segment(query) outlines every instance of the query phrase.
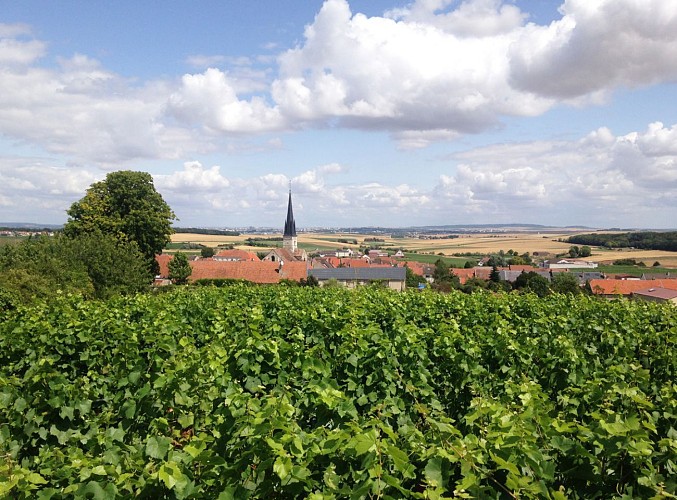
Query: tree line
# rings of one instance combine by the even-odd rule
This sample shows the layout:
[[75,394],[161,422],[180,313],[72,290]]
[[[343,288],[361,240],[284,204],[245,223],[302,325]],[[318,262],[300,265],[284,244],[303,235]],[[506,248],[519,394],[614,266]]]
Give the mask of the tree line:
[[677,231],[667,232],[647,232],[607,233],[582,234],[569,237],[567,241],[571,243],[585,245],[601,246],[609,248],[634,248],[650,250],[654,250],[677,251]]

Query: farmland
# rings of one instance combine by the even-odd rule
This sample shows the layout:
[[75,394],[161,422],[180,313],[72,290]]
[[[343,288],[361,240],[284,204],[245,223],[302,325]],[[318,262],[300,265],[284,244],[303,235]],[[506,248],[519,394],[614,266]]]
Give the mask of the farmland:
[[281,498],[438,498],[443,496],[548,498],[639,497],[674,495],[677,457],[676,309],[669,306],[554,295],[541,300],[532,295],[393,293],[379,288],[347,289],[236,286],[222,288],[181,289],[159,294],[89,302],[70,296],[56,296],[54,301],[5,313],[0,332],[0,496],[58,498],[72,497]]
[[[299,246],[309,251],[316,249],[334,249],[338,247],[347,247],[354,248],[378,245],[393,252],[400,248],[408,252],[414,251],[418,253],[451,255],[468,253],[481,255],[513,250],[519,254],[539,252],[554,255],[567,253],[572,244],[563,241],[574,233],[561,232],[544,235],[535,233],[510,233],[462,235],[458,237],[441,239],[397,238],[378,235],[384,242],[375,242],[365,241],[369,236],[346,233],[298,233]],[[665,267],[677,269],[677,252],[645,250],[593,248],[592,255],[585,259],[597,262],[611,261],[619,259],[631,258],[645,262],[649,267],[657,260]],[[213,236],[185,233],[171,235],[173,242],[190,242],[213,246],[232,244],[236,247],[254,251],[262,251],[266,248],[245,246],[245,240],[252,235],[228,236]],[[357,240],[357,244],[340,243],[339,240]]]

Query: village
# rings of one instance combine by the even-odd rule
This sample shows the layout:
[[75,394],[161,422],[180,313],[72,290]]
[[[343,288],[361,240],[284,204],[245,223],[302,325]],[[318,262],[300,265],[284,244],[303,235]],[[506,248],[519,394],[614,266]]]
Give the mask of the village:
[[[399,292],[412,287],[419,289],[430,287],[446,290],[440,286],[440,279],[453,280],[459,288],[470,290],[482,288],[510,290],[515,284],[526,283],[535,276],[543,286],[559,281],[575,282],[580,289],[596,296],[609,299],[624,297],[640,300],[677,303],[677,275],[671,272],[634,274],[601,272],[597,262],[580,258],[545,258],[532,261],[527,252],[523,255],[530,263],[514,263],[510,261],[524,262],[524,258],[509,259],[497,265],[491,256],[484,256],[473,265],[457,268],[446,267],[441,272],[439,263],[428,263],[407,259],[402,249],[368,249],[363,253],[348,247],[332,249],[318,249],[312,252],[299,248],[290,189],[281,247],[262,252],[236,248],[217,249],[211,256],[192,255],[189,260],[190,270],[188,282],[228,280],[240,280],[260,284],[274,284],[284,282],[341,286],[352,288],[376,283]],[[174,258],[172,254],[164,253],[156,256],[160,271],[155,279],[155,286],[172,284],[169,262]],[[499,288],[489,286],[492,282],[502,284]]]

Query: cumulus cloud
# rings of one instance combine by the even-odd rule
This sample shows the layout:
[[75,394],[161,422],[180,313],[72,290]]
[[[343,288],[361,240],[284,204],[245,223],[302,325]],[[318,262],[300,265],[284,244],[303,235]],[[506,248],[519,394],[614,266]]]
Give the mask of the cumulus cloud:
[[565,0],[560,9],[561,17],[546,26],[528,22],[528,13],[502,0],[416,0],[406,7],[372,17],[352,12],[348,0],[326,0],[298,45],[279,54],[277,59],[199,54],[188,57],[185,62],[203,70],[173,80],[131,81],[105,68],[85,53],[57,59],[57,65],[41,64],[48,52],[47,42],[35,38],[27,25],[0,24],[0,133],[65,156],[78,165],[95,163],[107,166],[143,159],[186,159],[198,153],[232,148],[234,138],[317,127],[341,127],[388,131],[401,149],[412,149],[496,128],[505,116],[538,116],[560,103],[595,103],[619,87],[633,87],[677,80],[677,0]]
[[[670,227],[677,218],[673,192],[677,192],[677,153],[669,141],[677,127],[653,122],[641,131],[616,136],[609,128],[600,128],[577,140],[565,141],[536,141],[480,147],[456,153],[446,159],[447,169],[436,177],[417,176],[409,182],[356,182],[346,175],[347,167],[339,163],[319,165],[291,176],[272,169],[263,174],[248,176],[230,176],[224,167],[191,161],[169,174],[154,176],[156,187],[176,212],[181,224],[224,226],[278,226],[282,224],[286,206],[288,185],[292,182],[295,211],[300,226],[320,226],[438,224],[518,222],[628,226],[649,220],[658,227]],[[20,158],[0,157],[0,219],[64,222],[66,209],[94,182],[104,177],[104,172],[94,169],[65,167],[48,158]]]
[[145,158],[174,158],[188,148],[200,148],[205,142],[188,129],[182,129],[163,122],[164,103],[163,96],[169,94],[165,84],[157,81],[134,87],[120,77],[100,67],[99,63],[85,55],[77,54],[70,58],[59,58],[57,68],[43,68],[35,64],[37,58],[43,54],[44,43],[31,39],[0,39],[0,68],[3,76],[0,80],[0,134],[40,146],[50,153],[62,154],[72,162],[81,165],[95,163],[104,166],[118,165],[132,159]]
[[[650,220],[667,227],[677,215],[672,193],[677,189],[677,153],[671,150],[668,139],[677,129],[653,122],[644,131],[618,135],[603,127],[577,140],[565,141],[536,141],[512,144],[499,144],[463,151],[448,158],[448,170],[427,186],[423,178],[405,183],[371,182],[355,183],[342,176],[347,168],[340,164],[320,165],[292,177],[274,172],[248,178],[222,178],[217,167],[206,168],[198,163],[191,163],[160,184],[172,200],[181,193],[188,202],[181,208],[190,214],[196,200],[202,200],[201,210],[227,210],[230,221],[247,220],[247,224],[274,226],[286,206],[288,183],[292,181],[297,217],[300,225],[354,225],[362,220],[367,225],[442,224],[501,222],[533,222],[537,223],[607,225],[613,222],[624,225]],[[182,181],[186,171],[201,179],[218,174],[221,181],[190,184]]]
[[566,0],[560,9],[563,17],[547,26],[529,25],[522,30],[510,49],[511,82],[516,88],[557,99],[576,98],[600,91],[608,91],[620,86],[634,87],[677,79],[677,2],[673,0],[601,0],[592,2],[585,0]]
[[[272,95],[285,115],[305,122],[338,119],[341,124],[351,127],[385,129],[404,134],[405,139],[423,131],[438,131],[447,137],[454,133],[474,133],[495,125],[501,114],[531,115],[541,113],[552,103],[533,94],[513,90],[507,83],[509,69],[507,53],[516,36],[514,29],[489,36],[462,36],[438,27],[432,21],[419,21],[413,12],[394,18],[372,17],[352,13],[346,0],[327,0],[311,25],[306,28],[304,44],[280,56],[280,77],[272,85]],[[455,20],[471,14],[464,11],[455,12]],[[465,3],[462,8],[469,12],[472,3]],[[430,12],[428,17],[448,15]],[[483,2],[483,8],[489,8],[489,2]]]
[[455,174],[442,176],[433,190],[434,196],[445,207],[454,207],[469,214],[480,213],[485,220],[493,214],[506,223],[505,214],[513,220],[541,220],[545,217],[570,223],[598,223],[610,217],[620,222],[639,221],[657,207],[661,207],[662,213],[653,213],[652,220],[663,219],[665,224],[677,215],[674,201],[669,194],[677,190],[677,154],[668,147],[657,154],[656,144],[665,145],[664,139],[674,132],[674,127],[668,128],[659,123],[653,123],[644,131],[615,137],[608,128],[601,128],[576,141],[537,141],[528,143],[500,145],[475,149],[458,154],[452,158],[459,163]]
[[186,191],[197,192],[209,192],[218,191],[227,188],[230,184],[229,180],[220,174],[220,166],[213,166],[209,169],[205,169],[200,162],[193,161],[191,162],[186,162],[182,171],[175,172],[169,176],[157,176],[158,186],[169,191],[173,191],[181,193]]
[[390,17],[395,19],[431,25],[458,36],[470,36],[474,37],[491,36],[507,33],[522,25],[528,16],[514,5],[504,4],[499,0],[484,0],[464,1],[455,9],[450,8],[455,4],[455,0],[417,0],[405,8],[394,9],[386,12],[386,17]]
[[168,103],[168,111],[179,119],[192,124],[200,124],[207,129],[214,131],[238,133],[267,131],[281,129],[284,123],[279,111],[276,107],[270,107],[263,97],[255,96],[248,101],[239,99],[233,83],[229,78],[227,74],[215,68],[211,68],[200,74],[188,74],[183,76],[180,88],[169,96]]
[[63,223],[66,218],[65,211],[73,202],[82,197],[89,186],[103,177],[102,172],[93,172],[87,169],[54,164],[53,160],[46,158],[24,158],[0,156],[0,220],[11,222],[36,221],[47,223]]
[[496,0],[466,0],[459,4],[451,0],[419,0],[404,8],[387,12],[383,18],[351,13],[347,0],[326,0],[312,24],[306,27],[303,43],[279,56],[280,76],[272,85],[272,95],[283,115],[293,122],[306,124],[316,122],[357,128],[389,130],[402,148],[424,147],[431,142],[483,131],[497,125],[503,116],[537,116],[558,103],[601,102],[613,89],[673,81],[677,76],[677,0],[650,0],[650,5],[634,0],[605,0],[598,2],[567,0],[561,7],[562,17],[546,26],[525,22],[528,16],[515,6]]

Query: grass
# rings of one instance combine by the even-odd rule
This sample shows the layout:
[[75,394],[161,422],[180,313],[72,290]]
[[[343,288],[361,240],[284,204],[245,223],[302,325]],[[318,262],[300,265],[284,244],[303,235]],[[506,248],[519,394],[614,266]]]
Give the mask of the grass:
[[463,268],[466,262],[469,261],[474,265],[478,262],[476,259],[461,257],[453,257],[425,254],[405,252],[404,260],[433,264],[439,259],[440,259],[451,267],[459,268]]
[[677,269],[660,267],[652,267],[648,266],[646,267],[627,265],[602,265],[591,271],[598,271],[607,274],[627,274],[640,277],[643,274],[664,274],[668,272],[676,276],[677,276]]

